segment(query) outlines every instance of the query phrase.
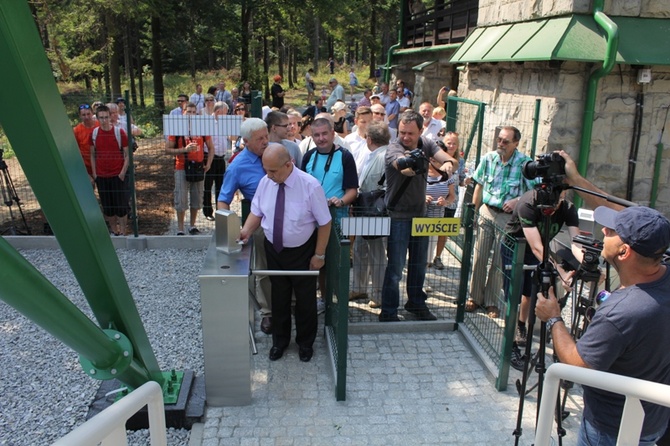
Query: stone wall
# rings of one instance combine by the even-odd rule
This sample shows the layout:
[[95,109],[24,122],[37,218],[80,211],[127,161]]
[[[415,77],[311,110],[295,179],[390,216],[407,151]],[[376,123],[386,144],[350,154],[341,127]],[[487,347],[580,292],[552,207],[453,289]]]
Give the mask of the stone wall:
[[[592,66],[568,61],[558,65],[528,62],[521,65],[510,63],[488,64],[469,64],[461,75],[458,92],[460,97],[488,103],[484,126],[484,153],[491,150],[496,125],[516,125],[524,135],[519,147],[527,154],[530,150],[534,104],[538,98],[541,102],[536,153],[565,149],[576,161],[579,151],[587,80]],[[667,116],[667,108],[670,104],[670,67],[652,67],[653,83],[637,85],[637,70],[627,66],[622,66],[600,81],[597,95],[587,177],[607,192],[620,197],[626,197],[626,181],[633,134],[637,92],[644,94],[644,105],[632,200],[644,204],[649,203],[658,140]],[[670,216],[670,149],[664,149],[662,160],[657,208]],[[663,135],[662,143],[670,148],[670,125],[667,133]],[[474,118],[466,115],[468,108],[462,107],[464,115],[458,118],[471,123]]]
[[[546,17],[552,17],[570,14],[592,14],[592,0],[480,0],[478,20],[478,26],[484,26],[533,20]],[[650,17],[665,18],[670,17],[670,1],[666,0],[605,0],[603,10],[606,14],[614,16]]]

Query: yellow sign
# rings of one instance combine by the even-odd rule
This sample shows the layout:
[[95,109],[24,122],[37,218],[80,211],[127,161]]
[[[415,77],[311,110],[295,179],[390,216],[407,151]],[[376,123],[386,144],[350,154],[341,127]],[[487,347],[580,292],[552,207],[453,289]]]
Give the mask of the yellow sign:
[[460,218],[414,218],[412,221],[412,236],[445,236],[458,235],[460,227]]

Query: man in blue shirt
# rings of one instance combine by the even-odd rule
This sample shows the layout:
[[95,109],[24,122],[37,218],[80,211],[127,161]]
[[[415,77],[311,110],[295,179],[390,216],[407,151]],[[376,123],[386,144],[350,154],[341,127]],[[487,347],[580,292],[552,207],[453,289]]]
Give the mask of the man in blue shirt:
[[397,99],[397,94],[395,90],[389,90],[389,100],[385,107],[388,123],[389,128],[397,130],[398,128],[398,117],[400,113],[400,105]]
[[[230,205],[237,190],[241,192],[245,200],[252,201],[260,180],[266,175],[262,165],[262,156],[268,145],[268,132],[266,123],[258,118],[247,118],[240,127],[240,133],[245,142],[245,148],[229,165],[224,175],[224,179],[217,203],[217,209],[230,209]],[[256,285],[255,295],[262,315],[261,329],[265,334],[270,334],[272,329],[271,312],[271,292],[270,281],[267,276],[256,276]],[[254,234],[254,248],[255,252],[253,269],[267,269],[267,265],[263,243],[264,235],[261,227]]]

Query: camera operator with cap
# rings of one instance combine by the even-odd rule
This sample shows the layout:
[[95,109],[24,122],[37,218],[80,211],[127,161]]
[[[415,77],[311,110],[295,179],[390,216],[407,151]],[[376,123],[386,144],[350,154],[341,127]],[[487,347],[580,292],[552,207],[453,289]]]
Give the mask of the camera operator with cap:
[[399,304],[399,283],[402,277],[405,262],[409,249],[409,261],[407,275],[407,287],[408,301],[404,308],[421,320],[437,320],[425,304],[427,297],[423,290],[429,237],[411,235],[412,218],[425,216],[425,201],[427,182],[427,169],[416,165],[423,163],[425,168],[430,157],[443,164],[439,169],[449,175],[458,167],[458,162],[437,146],[432,140],[422,137],[423,117],[414,110],[406,110],[399,118],[399,134],[397,142],[389,144],[385,157],[387,189],[386,202],[391,220],[390,234],[387,243],[387,255],[388,261],[382,289],[382,310],[379,316],[380,322],[399,321],[397,313]]
[[[602,255],[618,272],[622,284],[599,307],[587,331],[575,344],[561,318],[561,311],[553,290],[549,289],[549,299],[538,295],[536,314],[546,325],[553,338],[554,349],[560,361],[569,364],[670,385],[670,351],[667,347],[670,341],[670,269],[662,263],[662,256],[670,245],[670,222],[656,210],[640,206],[631,207],[618,211],[601,206],[595,210],[595,220],[603,226],[604,244]],[[578,445],[615,445],[624,403],[623,396],[584,386],[584,414],[579,434]],[[642,402],[645,414],[639,445],[653,445],[665,431],[670,417],[670,408]],[[570,181],[575,181],[575,174]]]

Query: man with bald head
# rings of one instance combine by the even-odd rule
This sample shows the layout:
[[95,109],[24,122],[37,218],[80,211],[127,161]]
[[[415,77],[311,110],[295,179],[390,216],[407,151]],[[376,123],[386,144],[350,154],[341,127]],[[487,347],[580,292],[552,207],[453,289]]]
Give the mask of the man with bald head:
[[424,120],[422,132],[422,136],[432,139],[434,141],[438,140],[446,125],[446,122],[438,120],[432,117],[434,108],[433,105],[428,102],[423,102],[420,106],[419,112]]
[[[323,189],[315,178],[295,167],[285,146],[273,143],[269,145],[263,154],[262,163],[267,175],[261,179],[251,204],[251,211],[240,234],[240,240],[245,241],[261,227],[265,235],[263,242],[269,270],[301,271],[318,270],[325,265],[325,254],[331,227],[331,218]],[[313,345],[317,332],[316,281],[314,276],[286,276],[271,276],[273,309],[273,345],[269,353],[269,360],[274,361],[280,359],[291,341],[291,296],[295,294],[296,341],[300,361],[309,362],[313,354]]]
[[[241,124],[240,133],[245,143],[245,149],[235,157],[234,162],[230,163],[224,175],[224,180],[219,195],[217,205],[217,209],[230,209],[230,205],[237,190],[241,192],[244,198],[243,202],[250,203],[254,196],[260,180],[266,175],[262,163],[262,156],[268,145],[268,131],[266,123],[258,118],[248,118]],[[272,328],[271,296],[270,281],[268,276],[255,276],[256,286],[252,292],[255,296],[259,306],[262,318],[260,328],[265,333],[270,335]],[[267,269],[267,265],[263,243],[264,236],[262,228],[259,228],[254,237],[254,246],[255,252],[253,269]]]
[[[380,121],[386,123],[388,126],[388,122],[385,108],[383,105],[376,103],[378,104],[374,104],[370,107],[372,114],[372,121]],[[397,129],[393,128],[389,128],[390,136],[390,141],[392,142],[396,141],[397,137]]]

